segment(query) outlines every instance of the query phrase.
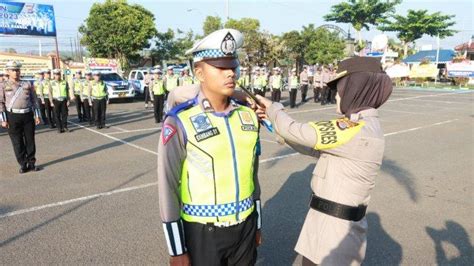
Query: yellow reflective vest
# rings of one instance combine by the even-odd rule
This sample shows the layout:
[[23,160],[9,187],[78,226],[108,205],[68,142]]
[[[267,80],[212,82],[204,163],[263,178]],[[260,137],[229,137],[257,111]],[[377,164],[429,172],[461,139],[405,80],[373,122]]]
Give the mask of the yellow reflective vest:
[[272,78],[272,89],[281,89],[282,85],[282,76],[280,75],[274,75]]
[[73,79],[74,89],[74,94],[76,95],[80,95],[84,85],[83,82],[83,80],[79,79]]
[[154,79],[152,83],[152,90],[154,95],[161,95],[165,94],[165,90],[164,86],[163,81],[162,79]]
[[194,81],[192,77],[190,76],[183,76],[181,79],[182,84],[180,85],[190,85],[194,83]]
[[170,92],[171,91],[178,86],[178,76],[176,75],[168,76],[167,74],[166,79],[166,90]]
[[105,83],[102,81],[97,82],[93,81],[91,85],[92,87],[92,89],[91,96],[96,99],[102,99],[106,97],[107,95],[107,91]]
[[240,221],[248,217],[254,210],[253,194],[254,190],[254,162],[257,152],[259,124],[256,116],[252,109],[240,105],[227,115],[222,115],[212,112],[204,112],[198,103],[196,98],[181,110],[171,110],[170,115],[175,116],[184,129],[186,138],[186,158],[182,165],[180,191],[182,204],[181,216],[183,220],[190,222],[207,223]]
[[55,81],[51,81],[52,93],[52,97],[55,99],[62,99],[67,98],[68,94],[67,93],[67,82],[64,80],[57,81],[53,80]]
[[51,81],[52,80],[47,79],[43,79],[41,85],[42,83],[42,93],[44,98],[49,98],[49,92],[48,92]]

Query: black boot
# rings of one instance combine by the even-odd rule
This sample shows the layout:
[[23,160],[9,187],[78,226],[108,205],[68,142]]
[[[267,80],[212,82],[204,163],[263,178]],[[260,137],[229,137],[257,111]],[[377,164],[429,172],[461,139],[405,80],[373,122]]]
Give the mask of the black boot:
[[28,169],[29,171],[33,171],[37,172],[35,171],[40,171],[40,168],[36,166],[35,167],[35,163],[29,163],[28,165]]
[[19,170],[19,173],[22,174],[28,172],[29,169],[28,169],[27,165],[22,165]]

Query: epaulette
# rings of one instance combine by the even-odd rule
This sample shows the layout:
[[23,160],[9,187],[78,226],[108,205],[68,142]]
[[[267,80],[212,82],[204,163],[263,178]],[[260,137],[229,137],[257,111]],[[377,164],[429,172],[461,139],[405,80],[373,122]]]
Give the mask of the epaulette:
[[179,113],[192,107],[196,105],[194,104],[197,104],[197,98],[195,98],[190,100],[189,100],[178,105],[174,107],[166,113],[166,116],[171,116],[176,117],[178,113]]

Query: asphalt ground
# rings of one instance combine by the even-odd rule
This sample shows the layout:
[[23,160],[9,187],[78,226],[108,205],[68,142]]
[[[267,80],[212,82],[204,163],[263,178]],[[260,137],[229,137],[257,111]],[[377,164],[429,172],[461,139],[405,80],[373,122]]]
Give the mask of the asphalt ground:
[[[38,165],[45,168],[39,172],[19,175],[10,140],[5,130],[0,129],[0,265],[86,264],[145,264],[166,265],[168,260],[167,250],[159,216],[157,178],[157,146],[161,124],[155,124],[151,110],[144,110],[143,102],[131,103],[114,103],[107,107],[107,123],[111,127],[99,131],[77,124],[74,107],[70,107],[70,127],[74,132],[61,134],[42,126],[37,129],[36,137]],[[473,166],[474,158],[473,91],[439,91],[395,89],[388,103],[380,109],[380,118],[386,137],[385,158],[373,192],[367,215],[369,225],[368,244],[365,265],[392,265],[473,264],[474,208]],[[301,259],[293,250],[308,208],[311,174],[316,162],[313,158],[297,154],[292,150],[275,142],[275,136],[262,129],[262,150],[260,172],[263,206],[263,244],[259,249],[258,265],[300,265]],[[287,111],[299,121],[331,119],[336,117],[334,105],[324,106],[309,102]],[[288,94],[284,91],[282,101],[287,102]]]

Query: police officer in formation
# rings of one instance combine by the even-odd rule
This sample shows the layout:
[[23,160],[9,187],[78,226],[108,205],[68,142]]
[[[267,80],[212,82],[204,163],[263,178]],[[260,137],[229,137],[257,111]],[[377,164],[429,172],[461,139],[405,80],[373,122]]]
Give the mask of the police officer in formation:
[[83,84],[81,92],[80,99],[82,103],[84,108],[84,112],[83,115],[84,121],[88,121],[91,126],[93,125],[95,117],[94,114],[92,106],[91,92],[92,72],[88,70],[86,71],[85,72],[85,79],[83,80]]
[[168,66],[167,70],[167,74],[163,77],[163,81],[165,85],[167,92],[169,92],[176,88],[179,84],[179,76],[175,74],[174,73],[174,66]]
[[150,88],[152,80],[152,73],[149,73],[153,70],[148,71],[150,72],[146,72],[144,79],[144,95],[145,109],[149,108],[148,107],[148,103],[151,102],[152,102],[153,98],[150,98]]
[[242,46],[243,38],[241,33],[232,29],[223,29],[212,33],[199,42],[187,53],[193,53],[195,74],[200,81],[201,85],[197,96],[190,100],[173,108],[167,115],[159,142],[158,169],[160,212],[169,253],[171,256],[170,265],[254,265],[257,257],[257,246],[261,243],[260,236],[261,218],[260,189],[258,180],[259,132],[259,122],[254,111],[232,99],[237,79],[237,69],[239,65],[236,50]]
[[34,85],[34,89],[37,96],[37,107],[38,105],[40,107],[41,119],[43,123],[43,125],[47,125],[47,119],[44,106],[41,101],[40,97],[38,97],[42,92],[43,90],[44,75],[44,71],[43,70],[39,70],[36,74],[36,78],[33,84]]
[[9,76],[9,81],[0,82],[0,118],[1,126],[8,129],[8,133],[11,140],[16,158],[20,166],[19,173],[24,173],[28,171],[37,171],[40,169],[35,166],[36,161],[35,126],[40,124],[40,111],[37,105],[37,98],[33,86],[28,82],[24,82],[20,81],[21,67],[21,63],[14,61],[9,61],[6,65],[6,70]]
[[322,82],[322,73],[321,68],[322,67],[318,66],[314,74],[313,81],[313,87],[314,99],[314,103],[319,103],[321,100]]
[[189,67],[185,66],[182,71],[182,75],[179,80],[179,86],[182,86],[194,84],[194,80],[192,76],[189,75]]
[[281,92],[283,88],[283,81],[280,69],[278,67],[274,67],[276,68],[273,68],[273,74],[274,75],[270,76],[269,82],[271,90],[271,95],[272,101],[276,102],[280,102],[281,96]]
[[76,105],[76,109],[79,121],[79,122],[83,122],[86,121],[84,113],[85,113],[84,108],[84,104],[81,98],[82,91],[84,90],[84,86],[85,82],[82,78],[82,72],[81,70],[77,70],[72,80],[71,84],[71,88],[73,92],[74,96],[74,100]]
[[[43,72],[44,77],[41,84],[41,90],[39,90],[39,94],[40,100],[41,101],[40,108],[42,115],[43,121],[45,125],[49,125],[50,128],[56,128],[55,117],[54,119],[53,108],[53,104],[49,97],[49,93],[51,80],[51,70],[49,69],[45,69],[41,72]],[[44,113],[45,115],[42,114]]]
[[241,70],[240,76],[237,82],[238,86],[242,87],[246,89],[250,89],[250,77],[248,72],[248,68],[246,67],[242,67]]
[[160,123],[162,119],[163,115],[164,101],[166,89],[162,77],[162,70],[160,69],[154,69],[150,72],[153,74],[153,78],[150,87],[150,96],[153,100],[154,104],[154,113],[155,123]]
[[49,83],[49,90],[48,94],[50,99],[52,99],[52,106],[54,111],[54,115],[58,131],[58,133],[64,133],[65,131],[69,132],[68,125],[67,126],[68,109],[72,96],[70,96],[70,92],[68,82],[62,79],[62,74],[60,69],[53,69],[54,80]]
[[300,74],[300,80],[301,98],[301,102],[305,102],[308,100],[306,100],[309,83],[308,71],[306,65],[305,67],[304,65],[303,70]]
[[106,111],[106,107],[108,98],[107,89],[105,84],[101,78],[101,74],[99,71],[95,71],[91,74],[93,75],[93,80],[90,85],[91,89],[91,95],[93,110],[94,115],[95,125],[97,129],[101,129],[105,127]]
[[296,106],[296,102],[297,94],[299,87],[299,82],[296,68],[293,68],[289,77],[288,78],[289,93],[290,101],[290,108],[295,108]]

